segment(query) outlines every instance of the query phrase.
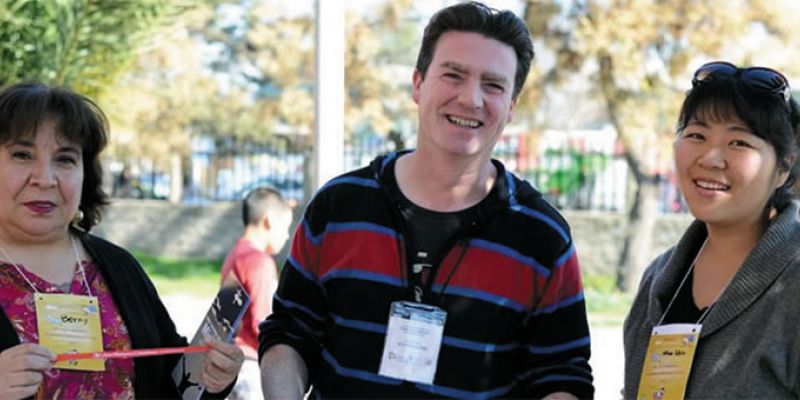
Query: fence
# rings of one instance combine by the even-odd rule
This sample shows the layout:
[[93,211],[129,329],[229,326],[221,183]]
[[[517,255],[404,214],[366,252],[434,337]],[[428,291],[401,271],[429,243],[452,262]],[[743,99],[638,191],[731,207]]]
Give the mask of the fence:
[[185,187],[184,198],[190,201],[205,200],[215,201],[224,200],[237,200],[243,198],[247,192],[258,186],[270,186],[279,190],[286,198],[301,202],[304,196],[303,183],[305,161],[307,157],[307,146],[302,137],[276,136],[267,141],[255,141],[232,138],[222,139],[201,138],[193,141],[193,150],[189,160],[189,179]]
[[[565,142],[558,145],[532,146],[527,136],[504,136],[497,145],[493,156],[503,162],[509,170],[528,180],[553,204],[562,209],[607,211],[618,212],[625,210],[631,184],[625,159],[616,146],[612,148],[593,148],[580,141]],[[312,190],[306,186],[307,166],[311,155],[310,147],[305,137],[276,137],[268,141],[259,142],[233,139],[198,139],[193,142],[184,184],[184,201],[191,203],[240,199],[255,186],[267,185],[276,188],[287,198],[302,204]],[[344,165],[347,170],[366,165],[377,155],[394,150],[394,143],[371,137],[363,140],[349,142],[345,144]],[[120,197],[167,198],[170,178],[163,171],[139,167],[144,172],[138,176],[138,192],[131,193],[121,190],[115,184],[115,194]],[[685,210],[670,170],[659,179],[658,211],[665,213],[679,213]],[[121,181],[118,167],[115,182]]]

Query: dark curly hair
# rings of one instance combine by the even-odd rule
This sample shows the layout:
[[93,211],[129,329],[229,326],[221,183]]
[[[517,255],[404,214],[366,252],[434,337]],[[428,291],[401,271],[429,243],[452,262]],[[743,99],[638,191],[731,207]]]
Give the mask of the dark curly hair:
[[699,83],[689,91],[682,105],[677,128],[678,133],[682,132],[689,124],[693,118],[702,117],[717,121],[724,121],[736,117],[742,120],[754,134],[769,143],[775,151],[778,167],[789,174],[785,183],[775,191],[769,204],[779,211],[788,205],[790,201],[796,197],[793,186],[800,171],[800,160],[798,160],[798,140],[800,136],[800,109],[797,102],[792,97],[787,100],[781,94],[765,92],[753,89],[736,76],[732,76]]
[[108,195],[102,190],[102,181],[103,173],[99,155],[108,142],[108,120],[100,108],[91,100],[67,88],[53,87],[37,82],[28,82],[11,85],[0,91],[0,146],[25,137],[35,132],[39,124],[48,119],[53,119],[57,122],[59,135],[67,141],[82,146],[84,177],[79,208],[85,216],[77,225],[87,231],[100,221],[102,208],[108,204]]
[[510,11],[499,11],[478,2],[471,1],[447,7],[437,12],[432,18],[425,29],[415,68],[424,78],[433,58],[436,45],[441,35],[449,31],[458,31],[479,33],[488,38],[495,39],[512,47],[515,52],[517,59],[514,87],[512,97],[517,98],[523,86],[529,72],[531,63],[534,57],[534,50],[530,33],[523,20]]

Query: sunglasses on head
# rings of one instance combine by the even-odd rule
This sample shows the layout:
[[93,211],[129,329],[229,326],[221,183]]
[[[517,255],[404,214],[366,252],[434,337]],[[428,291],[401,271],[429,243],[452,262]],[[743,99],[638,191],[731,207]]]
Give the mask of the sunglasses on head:
[[712,81],[718,79],[736,77],[740,79],[745,85],[754,90],[765,93],[781,95],[787,104],[791,96],[791,90],[787,79],[784,75],[777,71],[766,67],[756,67],[740,68],[735,65],[728,62],[720,61],[716,61],[705,64],[697,69],[692,80],[693,87],[696,87],[700,83]]

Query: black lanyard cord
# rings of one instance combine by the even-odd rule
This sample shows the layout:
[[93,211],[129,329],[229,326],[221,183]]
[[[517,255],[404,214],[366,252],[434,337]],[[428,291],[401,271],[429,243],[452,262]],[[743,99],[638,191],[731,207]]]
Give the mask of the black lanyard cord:
[[465,238],[459,241],[459,243],[462,247],[460,253],[441,288],[437,297],[437,306],[441,308],[441,304],[444,297],[444,293],[456,271],[460,266],[468,250],[468,239]]

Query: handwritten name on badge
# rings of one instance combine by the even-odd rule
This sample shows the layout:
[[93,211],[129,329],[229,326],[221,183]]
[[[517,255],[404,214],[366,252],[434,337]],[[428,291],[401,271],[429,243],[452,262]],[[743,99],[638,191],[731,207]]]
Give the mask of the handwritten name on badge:
[[74,317],[67,314],[62,314],[61,317],[61,322],[65,324],[70,324],[83,326],[87,326],[88,324],[88,318],[84,318]]
[[655,399],[664,400],[683,399],[685,393],[694,355],[702,325],[698,324],[668,324],[654,327],[648,346],[647,357],[642,371],[637,399]]

